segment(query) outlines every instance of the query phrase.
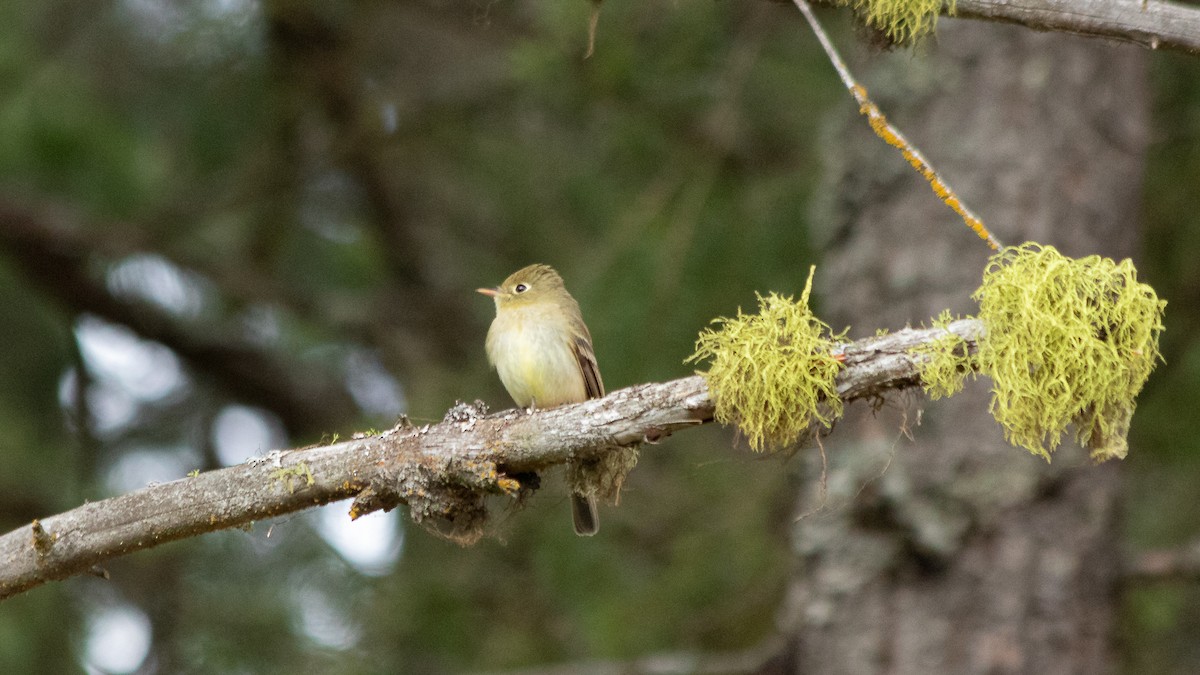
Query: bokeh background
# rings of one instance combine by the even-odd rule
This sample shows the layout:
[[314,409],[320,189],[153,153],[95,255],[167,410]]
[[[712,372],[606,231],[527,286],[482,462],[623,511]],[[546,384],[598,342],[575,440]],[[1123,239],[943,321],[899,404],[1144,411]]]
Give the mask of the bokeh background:
[[[399,414],[430,423],[458,399],[510,405],[481,348],[494,307],[472,292],[535,260],[557,266],[584,310],[608,389],[685,375],[695,336],[714,317],[753,307],[755,290],[797,294],[828,241],[814,224],[838,197],[823,180],[856,111],[793,7],[765,2],[606,2],[602,8],[595,54],[584,60],[591,3],[580,0],[340,2],[0,0],[0,503],[3,530],[80,504],[263,454],[392,425]],[[407,522],[402,509],[349,524],[344,504],[162,547],[105,564],[111,579],[79,578],[47,585],[0,604],[0,673],[435,672],[610,663],[661,653],[739,653],[771,639],[795,569],[792,525],[802,472],[792,460],[754,456],[727,430],[708,425],[645,449],[618,508],[602,508],[602,535],[586,542],[572,535],[564,490],[553,479],[520,513],[500,512],[490,536],[469,549],[439,539]],[[1156,53],[1148,59],[1145,181],[1136,221],[1142,274],[1169,302],[1162,366],[1141,398],[1126,463],[1121,542],[1131,551],[1181,544],[1200,534],[1199,352],[1193,339],[1200,313],[1200,58]],[[1186,672],[1200,657],[1200,592],[1186,579],[1127,588],[1119,600],[1120,666],[1127,672]],[[823,13],[856,67],[920,68],[940,49],[936,39],[913,51],[880,53],[842,11]],[[856,317],[860,334],[900,326]],[[949,217],[944,237],[972,237]],[[913,199],[935,199],[916,181]]]

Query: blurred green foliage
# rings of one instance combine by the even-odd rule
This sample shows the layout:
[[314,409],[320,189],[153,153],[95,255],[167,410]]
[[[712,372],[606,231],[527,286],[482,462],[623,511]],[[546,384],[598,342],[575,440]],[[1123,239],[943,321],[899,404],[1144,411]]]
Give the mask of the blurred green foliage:
[[[364,355],[398,379],[403,409],[421,422],[435,420],[457,398],[509,405],[481,349],[492,306],[470,292],[536,260],[558,267],[583,309],[608,388],[684,375],[697,333],[712,318],[754,303],[754,291],[799,294],[813,254],[807,242],[809,196],[821,167],[814,147],[825,110],[850,104],[794,9],[769,3],[604,3],[594,57],[583,60],[590,3],[578,1],[352,3],[0,0],[0,199],[51,225],[41,247],[0,236],[0,406],[0,515],[9,528],[118,490],[117,473],[136,485],[161,478],[127,472],[131,457],[171,458],[175,477],[221,465],[215,422],[231,402],[256,404],[271,429],[292,418],[266,405],[271,382],[237,380],[220,347],[236,345],[305,377],[276,386],[293,396],[318,379],[346,390],[346,362]],[[558,660],[621,658],[665,650],[717,651],[752,646],[771,631],[792,563],[788,538],[792,501],[788,465],[735,449],[728,431],[704,427],[645,450],[618,508],[603,508],[601,536],[583,543],[571,534],[562,484],[554,476],[519,516],[501,510],[494,537],[466,550],[401,524],[401,556],[387,575],[366,575],[325,542],[319,519],[306,514],[144,552],[106,565],[112,581],[87,577],[49,585],[0,605],[0,673],[81,671],[96,608],[124,602],[149,616],[153,641],[143,672],[419,672],[516,667]],[[1140,546],[1170,543],[1195,533],[1197,445],[1189,416],[1200,358],[1193,354],[1196,228],[1200,157],[1200,80],[1195,59],[1161,56],[1156,60],[1156,145],[1147,173],[1147,275],[1170,303],[1164,347],[1168,365],[1151,380],[1134,421],[1132,542]],[[166,344],[185,357],[186,380],[167,396],[133,398],[131,417],[105,427],[104,375],[80,353],[80,312],[120,322],[96,297],[129,303],[146,328],[173,324],[199,345]],[[1195,649],[1196,594],[1164,604],[1154,592],[1130,596],[1127,639],[1184,655]],[[171,263],[201,300],[185,310],[132,300],[111,281],[121,263],[145,254]],[[276,440],[293,446],[392,422],[385,403]],[[57,287],[37,275],[77,263],[76,287]],[[138,293],[164,292],[148,276]],[[238,457],[262,454],[269,447],[244,447]]]
[[[822,108],[842,100],[830,71],[787,7],[733,3],[608,3],[603,7],[595,56],[583,60],[589,4],[538,0],[513,4],[90,3],[1,2],[0,196],[52,222],[61,216],[95,286],[111,293],[113,270],[132,255],[158,255],[200,285],[201,305],[167,317],[203,338],[244,340],[274,357],[324,365],[335,375],[345,354],[366,349],[398,376],[409,414],[432,421],[457,397],[509,406],[481,347],[492,306],[470,292],[532,261],[558,266],[584,309],[609,388],[689,374],[682,362],[707,319],[753,301],[756,288],[797,293],[811,258],[805,238],[807,199],[819,167],[813,147]],[[742,648],[770,632],[787,576],[788,472],[731,448],[727,431],[702,429],[647,450],[617,509],[604,508],[602,536],[581,543],[564,520],[564,489],[555,476],[520,516],[501,513],[494,537],[466,550],[403,524],[403,553],[390,575],[366,576],[323,542],[318,519],[304,515],[175,545],[111,563],[111,583],[85,577],[39,589],[2,607],[0,671],[65,673],[87,656],[90,612],[111,603],[131,603],[150,617],[154,637],[146,668],[163,672],[397,672],[511,667],[563,659],[628,657],[656,650]],[[44,514],[111,493],[124,457],[178,455],[179,473],[218,465],[213,422],[238,391],[203,358],[189,358],[186,386],[165,399],[137,400],[135,416],[109,429],[63,423],[71,415],[98,416],[62,386],[88,365],[73,339],[76,306],[21,275],[37,256],[8,250],[0,260],[0,303],[21,322],[6,322],[0,418],[6,422],[4,494],[29,496],[29,514]],[[290,444],[393,422],[365,411],[340,427],[296,433]],[[311,612],[345,631],[341,645],[314,639]],[[445,317],[418,313],[424,295]],[[449,358],[439,346],[458,341],[467,347]],[[79,386],[86,390],[104,374],[91,371]],[[415,250],[396,248],[400,229]]]
[[[1132,551],[1177,546],[1200,536],[1196,505],[1200,502],[1200,437],[1195,432],[1193,410],[1200,409],[1200,341],[1200,270],[1193,259],[1200,242],[1200,153],[1200,63],[1193,57],[1162,53],[1153,61],[1154,115],[1152,143],[1147,165],[1144,204],[1145,279],[1169,302],[1161,348],[1166,362],[1147,383],[1134,416],[1130,443],[1140,456],[1130,463],[1130,487],[1127,535]],[[1126,672],[1187,673],[1200,658],[1200,646],[1194,638],[1200,628],[1200,592],[1193,583],[1182,581],[1129,589],[1122,629],[1130,647],[1123,652]]]

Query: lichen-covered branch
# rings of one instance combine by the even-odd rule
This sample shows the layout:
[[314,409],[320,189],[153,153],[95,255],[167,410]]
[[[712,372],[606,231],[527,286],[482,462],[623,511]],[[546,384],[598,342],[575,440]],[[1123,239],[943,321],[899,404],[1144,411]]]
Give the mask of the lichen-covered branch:
[[[1153,49],[1164,49],[1200,54],[1200,7],[1162,0],[944,0],[940,13],[958,18],[967,18],[1018,24],[1035,30],[1062,32],[1134,43]],[[919,37],[923,29],[915,31],[892,29],[893,38]],[[868,3],[854,5],[868,16],[885,3]],[[814,0],[820,4],[846,5],[846,0]],[[769,0],[773,2],[790,4],[795,0]],[[897,5],[893,3],[884,8],[889,10]]]
[[1200,7],[1156,0],[956,0],[956,16],[1016,23],[1038,30],[1052,30],[1131,42],[1155,49],[1171,49],[1195,54],[1200,53]]
[[[327,446],[277,451],[235,466],[152,486],[41,519],[0,537],[0,600],[50,581],[87,573],[106,560],[169,542],[353,497],[352,516],[407,503],[412,518],[444,534],[461,539],[479,535],[490,497],[513,502],[537,486],[537,472],[552,466],[600,455],[610,448],[634,446],[713,419],[713,405],[702,377],[693,376],[667,382],[636,385],[587,402],[531,413],[513,410],[488,415],[481,404],[455,406],[442,423],[417,427],[403,423],[388,431]],[[837,391],[844,401],[882,396],[886,391],[918,385],[920,358],[909,353],[914,347],[942,338],[948,330],[962,336],[971,350],[984,330],[977,320],[951,322],[947,328],[909,329],[844,345],[845,369],[837,376]]]

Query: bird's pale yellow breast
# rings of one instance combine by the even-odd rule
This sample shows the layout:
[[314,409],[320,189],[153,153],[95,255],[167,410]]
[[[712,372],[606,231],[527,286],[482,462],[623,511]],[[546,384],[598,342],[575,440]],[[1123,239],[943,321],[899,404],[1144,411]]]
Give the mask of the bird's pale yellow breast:
[[495,365],[501,381],[517,405],[524,407],[535,405],[541,409],[568,403],[585,401],[587,397],[583,375],[568,323],[557,318],[557,314],[537,305],[502,310],[495,318],[488,333],[486,348],[489,360]]

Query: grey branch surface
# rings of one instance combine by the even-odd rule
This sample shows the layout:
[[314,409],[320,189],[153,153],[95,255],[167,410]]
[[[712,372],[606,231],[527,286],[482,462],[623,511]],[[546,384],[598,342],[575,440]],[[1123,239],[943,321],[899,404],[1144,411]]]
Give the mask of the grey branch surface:
[[1171,49],[1195,54],[1200,53],[1200,8],[1157,0],[1028,0],[956,0],[956,16],[1015,23],[1039,30],[1051,30],[1132,42],[1155,49]]
[[[700,375],[665,382],[636,385],[587,402],[532,413],[510,410],[488,415],[480,406],[456,405],[442,423],[418,427],[403,424],[385,432],[327,446],[276,451],[229,468],[212,471],[95,502],[29,524],[0,537],[0,600],[49,582],[97,570],[100,563],[138,550],[354,497],[353,516],[405,503],[414,520],[439,525],[451,534],[478,527],[486,513],[485,498],[495,494],[512,501],[536,486],[535,472],[574,459],[594,457],[615,446],[633,446],[713,419],[714,405]],[[908,350],[944,335],[946,328],[909,329],[844,345],[845,367],[838,377],[838,392],[845,401],[878,397],[889,391],[919,385],[919,359]],[[949,325],[973,350],[984,329],[976,319],[964,319]]]
[[1124,564],[1126,577],[1132,581],[1144,583],[1162,583],[1166,582],[1195,583],[1200,580],[1200,539],[1195,539],[1174,548],[1165,548],[1135,553],[1127,555]]

